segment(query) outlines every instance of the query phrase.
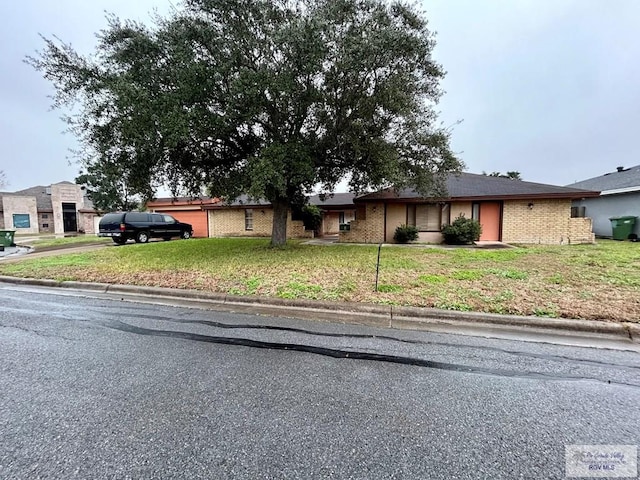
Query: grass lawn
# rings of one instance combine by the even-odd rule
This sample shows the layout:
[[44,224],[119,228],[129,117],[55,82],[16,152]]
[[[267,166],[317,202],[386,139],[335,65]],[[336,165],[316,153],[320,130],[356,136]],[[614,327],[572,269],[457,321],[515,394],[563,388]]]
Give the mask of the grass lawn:
[[498,250],[383,247],[380,268],[379,291],[374,293],[377,246],[336,245],[330,246],[306,245],[294,241],[281,249],[270,249],[265,239],[194,239],[187,241],[179,241],[132,244],[79,254],[67,254],[0,265],[0,275],[188,288],[242,295],[252,295],[422,306],[456,310],[613,320],[640,321],[640,243],[601,241],[596,245],[555,246],[534,246]]

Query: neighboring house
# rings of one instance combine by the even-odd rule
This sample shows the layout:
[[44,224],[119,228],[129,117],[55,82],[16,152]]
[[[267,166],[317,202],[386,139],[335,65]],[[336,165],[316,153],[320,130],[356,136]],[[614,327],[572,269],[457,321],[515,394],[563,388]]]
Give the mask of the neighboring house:
[[[273,210],[269,201],[263,200],[253,200],[244,194],[230,203],[221,202],[201,206],[208,215],[209,237],[236,236],[268,236],[272,235]],[[355,206],[353,202],[354,195],[349,193],[336,193],[323,195],[314,195],[309,198],[309,203],[319,207],[323,215],[323,219],[320,231],[320,235],[336,235],[340,230],[340,225],[346,225],[355,218]],[[302,220],[298,218],[290,212],[287,224],[287,238],[307,238],[313,236],[313,232],[305,230]]]
[[209,237],[209,223],[207,211],[203,210],[202,206],[212,205],[217,203],[220,199],[207,197],[198,197],[194,198],[188,197],[180,197],[178,198],[159,198],[155,200],[147,202],[146,207],[149,211],[168,214],[172,216],[181,222],[187,223],[192,225],[194,232],[194,237]]
[[[271,236],[273,223],[273,209],[269,201],[263,200],[253,200],[246,195],[242,195],[231,202],[221,201],[217,203],[201,206],[208,214],[209,237],[250,236],[264,237]],[[304,238],[312,236],[312,232],[306,232],[302,220],[293,220],[289,211],[287,226],[287,238]]]
[[37,186],[14,192],[0,192],[0,228],[28,234],[49,233],[59,234],[80,232],[95,233],[95,223],[96,212],[81,186],[67,181],[45,186]]
[[[618,167],[616,171],[569,185],[567,187],[595,190],[601,191],[600,196],[574,200],[574,216],[589,216],[593,221],[593,230],[596,236],[612,237],[611,217],[630,216],[640,216],[640,165],[628,168]],[[636,220],[634,233],[640,236],[640,218]]]
[[309,198],[309,203],[318,206],[322,212],[322,223],[320,229],[320,235],[335,235],[350,222],[355,219],[355,208],[354,199],[355,195],[352,193],[335,193],[323,195],[314,195]]
[[585,198],[598,197],[599,191],[563,187],[467,173],[449,175],[447,182],[448,198],[423,198],[413,190],[396,191],[392,188],[356,197],[356,219],[350,223],[350,230],[340,233],[340,242],[391,243],[397,226],[405,224],[418,226],[420,242],[439,243],[444,239],[440,229],[460,215],[479,220],[483,229],[480,241],[501,241],[509,243],[546,244],[589,243],[594,241],[590,218],[571,218],[571,201]]

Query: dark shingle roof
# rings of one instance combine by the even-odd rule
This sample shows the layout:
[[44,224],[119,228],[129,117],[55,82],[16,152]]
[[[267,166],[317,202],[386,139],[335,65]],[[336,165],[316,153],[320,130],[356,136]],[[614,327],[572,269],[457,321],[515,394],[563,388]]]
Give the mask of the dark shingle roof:
[[48,186],[35,186],[29,188],[14,192],[6,194],[7,195],[18,196],[32,196],[36,198],[37,211],[52,211],[51,195],[47,192]]
[[223,208],[226,207],[252,207],[269,206],[272,204],[268,201],[263,199],[254,199],[245,194],[243,194],[231,201],[223,200],[214,206]]
[[221,201],[217,198],[213,198],[208,196],[199,196],[197,197],[161,197],[147,202],[147,206],[168,205],[178,204],[179,205],[187,205],[212,204]]
[[[579,189],[515,180],[506,178],[467,173],[450,174],[446,181],[448,198],[455,199],[497,199],[520,198],[576,198],[597,196],[600,192],[583,189]],[[387,189],[364,195],[357,198],[358,201],[412,199],[419,199],[424,197],[412,189],[406,189],[396,192],[392,189]]]
[[309,203],[320,207],[329,208],[348,207],[355,208],[353,202],[355,195],[352,193],[334,193],[330,194],[309,196]]
[[568,187],[576,188],[593,189],[603,191],[637,187],[640,189],[640,165],[621,170],[619,171],[611,172],[603,175],[568,185]]
[[[45,186],[40,185],[13,192],[0,192],[0,198],[3,196],[28,196],[36,198],[36,207],[38,212],[49,212],[53,211],[53,207],[51,199],[50,186]],[[94,206],[91,200],[85,195],[84,198],[84,207],[80,210],[83,212],[89,212],[94,210]],[[72,182],[65,181],[57,183],[60,184],[76,185]],[[1,201],[0,203],[0,210],[1,208]]]
[[[324,195],[324,201],[320,195],[314,195],[309,197],[309,203],[317,206],[321,208],[332,209],[336,209],[341,207],[346,208],[355,208],[353,201],[355,196],[353,193],[335,193]],[[230,202],[223,200],[213,205],[205,205],[204,209],[235,208],[268,207],[272,205],[269,201],[262,199],[256,200],[251,198],[247,195],[243,194]]]

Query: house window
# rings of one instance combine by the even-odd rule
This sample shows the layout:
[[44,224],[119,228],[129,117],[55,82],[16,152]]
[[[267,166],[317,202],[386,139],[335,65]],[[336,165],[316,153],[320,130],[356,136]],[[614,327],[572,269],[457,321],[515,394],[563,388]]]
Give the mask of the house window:
[[574,218],[582,218],[586,216],[586,207],[584,206],[575,206],[571,207],[571,217]]
[[441,214],[441,226],[450,225],[450,204],[446,204],[442,205]]
[[42,214],[42,219],[48,219],[48,214]]
[[339,212],[339,224],[344,224],[345,222],[345,213],[343,212]]
[[42,228],[49,228],[49,224],[47,223],[43,223],[42,226]]
[[14,228],[30,228],[30,218],[29,214],[13,214],[13,222]]
[[480,220],[480,204],[478,203],[473,203],[472,206],[472,219],[478,221]]
[[249,231],[253,230],[253,209],[245,209],[245,230]]
[[442,213],[443,207],[438,204],[416,204],[407,206],[407,224],[412,225],[417,227],[418,231],[427,232],[431,231],[438,232],[441,230],[442,222]]

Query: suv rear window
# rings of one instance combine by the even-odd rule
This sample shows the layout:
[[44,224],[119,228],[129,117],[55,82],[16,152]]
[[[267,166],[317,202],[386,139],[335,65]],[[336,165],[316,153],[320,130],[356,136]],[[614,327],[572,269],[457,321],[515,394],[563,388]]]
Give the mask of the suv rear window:
[[149,220],[149,216],[147,213],[139,212],[131,212],[126,214],[126,221],[129,222],[148,222]]
[[110,223],[121,223],[124,215],[123,213],[109,213],[104,215],[100,221],[100,222],[105,224]]

